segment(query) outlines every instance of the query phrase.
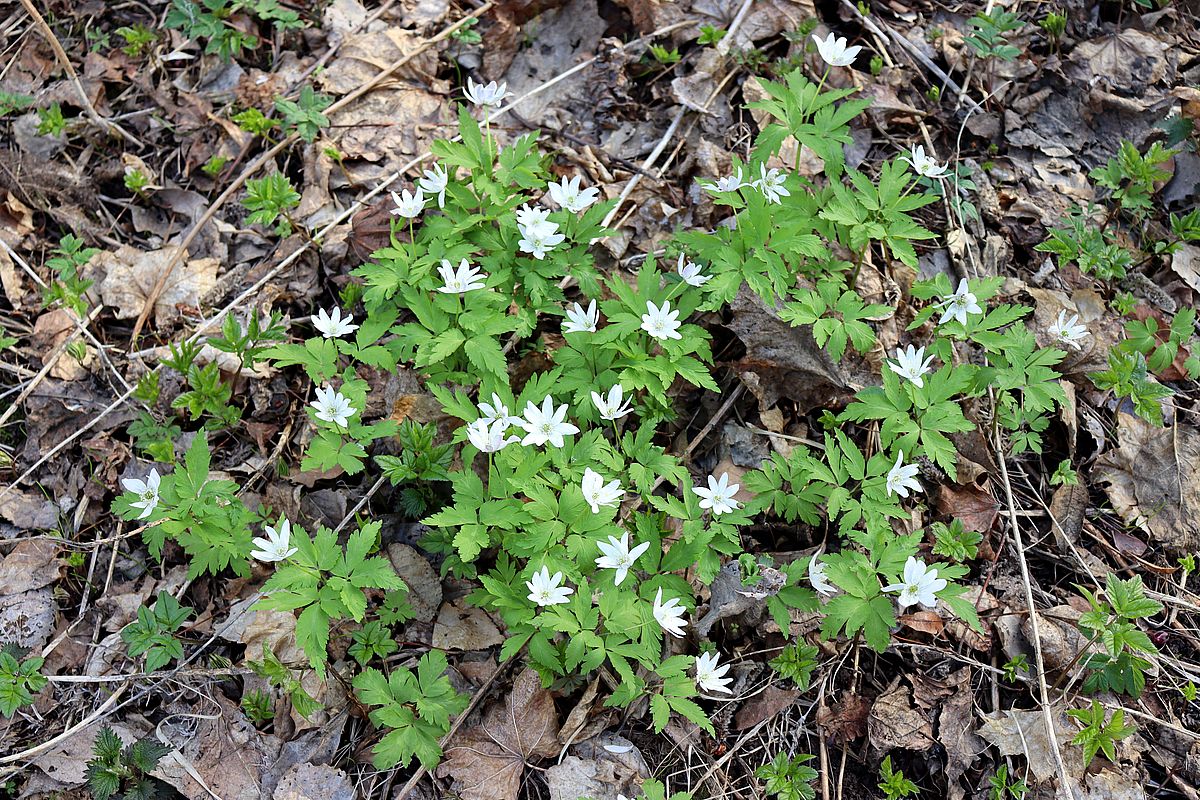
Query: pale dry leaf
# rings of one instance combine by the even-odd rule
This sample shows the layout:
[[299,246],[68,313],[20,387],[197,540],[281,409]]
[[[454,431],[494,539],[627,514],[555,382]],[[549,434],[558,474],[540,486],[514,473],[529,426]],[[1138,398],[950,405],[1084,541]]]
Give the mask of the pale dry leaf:
[[354,800],[357,796],[354,786],[344,771],[327,765],[309,764],[295,764],[282,776],[272,795],[272,800]]
[[25,491],[8,486],[6,495],[0,498],[0,517],[19,528],[25,530],[42,530],[56,528],[59,516],[59,507],[52,501],[32,491]]
[[436,648],[470,651],[483,650],[503,643],[504,639],[496,624],[483,609],[464,605],[458,601],[443,604],[437,616],[432,635],[432,645]]
[[394,543],[387,546],[387,556],[397,573],[404,581],[408,589],[407,599],[414,612],[414,619],[424,623],[432,621],[442,601],[443,593],[440,579],[428,560],[412,547],[401,543]]
[[1143,93],[1148,85],[1161,81],[1172,68],[1168,60],[1171,44],[1150,34],[1130,28],[1109,36],[1104,36],[1077,44],[1069,57],[1072,76],[1090,85],[1095,80],[1099,80],[1111,87],[1137,91],[1137,95]]
[[[383,30],[350,35],[338,50],[338,56],[316,80],[322,90],[337,95],[348,94],[369,81],[406,55],[417,50],[422,40],[420,36],[396,27]],[[425,49],[395,71],[389,79],[399,78],[405,80],[423,82],[436,72],[438,57],[436,49]]]
[[984,743],[975,733],[974,695],[972,688],[970,668],[964,668],[948,677],[945,683],[951,694],[939,705],[937,737],[946,751],[946,771],[948,783],[954,784],[966,771],[985,747]]
[[[1038,709],[1030,710],[1012,709],[985,717],[982,726],[976,731],[980,736],[998,749],[1002,755],[1025,755],[1032,776],[1040,781],[1051,779],[1058,775],[1057,761],[1046,728],[1042,711]],[[1056,735],[1069,775],[1078,775],[1082,773],[1082,757],[1080,749],[1066,746],[1075,732],[1062,710],[1056,707],[1053,712]]]
[[[97,295],[104,304],[113,308],[118,319],[137,318],[164,270],[180,249],[174,244],[158,250],[144,251],[123,244],[117,251],[103,251],[95,256],[84,269],[84,277],[95,281],[88,294]],[[172,271],[155,303],[154,318],[159,326],[180,317],[177,305],[198,309],[202,298],[215,287],[220,262],[213,258],[190,259],[185,251]]]
[[74,337],[75,341],[83,345],[83,360],[76,358],[75,348],[69,348],[58,355],[49,372],[50,377],[68,381],[77,381],[89,376],[89,368],[96,363],[95,350],[77,335],[76,317],[73,311],[65,308],[57,308],[41,314],[36,320],[30,344],[41,354],[43,363],[68,339]]

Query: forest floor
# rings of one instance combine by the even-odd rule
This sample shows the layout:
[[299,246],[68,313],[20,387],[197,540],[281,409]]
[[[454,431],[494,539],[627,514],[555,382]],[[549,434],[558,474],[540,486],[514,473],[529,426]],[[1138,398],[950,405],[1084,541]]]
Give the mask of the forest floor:
[[[918,797],[1200,798],[1200,604],[1193,558],[1200,550],[1200,439],[1194,306],[1200,287],[1200,201],[1200,34],[1195,3],[933,3],[920,0],[556,0],[219,0],[32,2],[0,3],[0,647],[0,794],[25,798],[179,793],[190,798],[615,798],[686,792],[697,798],[903,797],[909,780]],[[891,525],[931,560],[949,557],[982,624],[974,629],[941,604],[899,609],[883,649],[825,628],[817,600],[778,612],[737,570],[773,570],[839,549],[832,511],[805,522],[765,507],[740,532],[745,554],[705,581],[702,566],[677,571],[696,599],[682,654],[713,646],[732,667],[730,694],[697,697],[711,728],[645,700],[610,704],[620,680],[608,666],[540,682],[521,652],[507,659],[512,619],[477,603],[480,581],[450,568],[423,521],[448,502],[449,447],[464,439],[423,365],[359,366],[368,397],[361,418],[409,424],[407,437],[368,444],[370,455],[443,454],[400,480],[374,462],[305,462],[320,431],[311,414],[312,372],[231,341],[275,311],[279,328],[259,342],[302,341],[310,314],[339,305],[363,322],[362,267],[379,249],[413,244],[389,193],[414,187],[438,141],[455,136],[467,78],[503,82],[511,96],[485,129],[505,149],[536,130],[550,172],[600,188],[609,235],[590,249],[600,275],[630,275],[653,252],[672,274],[677,232],[729,230],[730,209],[703,186],[750,162],[769,113],[749,105],[795,70],[870,103],[839,146],[847,167],[871,179],[917,144],[951,167],[938,199],[911,213],[934,237],[915,241],[915,269],[882,245],[836,249],[854,293],[886,311],[869,316],[868,347],[835,358],[740,284],[690,316],[710,343],[713,391],[676,378],[653,438],[697,483],[722,472],[742,478],[821,439],[829,421],[887,373],[893,350],[931,338],[923,280],[992,285],[991,302],[1026,307],[1022,326],[1047,348],[1064,313],[1086,327],[1087,338],[1054,361],[1052,412],[1024,418],[987,400],[1012,389],[997,375],[962,402],[970,428],[952,433],[957,476],[931,453],[920,461],[923,491]],[[256,606],[274,566],[248,558],[203,569],[177,529],[164,544],[119,495],[149,472],[181,475],[200,438],[211,448],[208,481],[231,480],[255,533],[281,516],[310,533],[380,523],[376,545],[408,587],[407,608],[397,615],[381,587],[366,592],[366,618],[332,620],[325,679],[313,668],[293,611]],[[438,734],[445,761],[379,769],[371,761],[384,729],[356,682],[361,663],[401,673],[428,652],[444,653],[461,706]],[[515,394],[550,368],[565,338],[542,318],[502,360]],[[793,145],[769,163],[814,186],[830,182],[820,158]],[[863,48],[849,67],[825,70],[812,37],[832,32]],[[163,745],[143,768],[105,750],[103,731]],[[865,453],[891,454],[877,423],[842,424]],[[1075,221],[1074,253],[1036,248]],[[814,757],[783,776],[761,769],[781,755]],[[1119,352],[1144,370],[1105,381]],[[810,667],[790,673],[768,663],[786,651]],[[391,642],[359,661],[368,630]],[[689,496],[674,480],[643,495]],[[983,363],[959,342],[955,364]]]

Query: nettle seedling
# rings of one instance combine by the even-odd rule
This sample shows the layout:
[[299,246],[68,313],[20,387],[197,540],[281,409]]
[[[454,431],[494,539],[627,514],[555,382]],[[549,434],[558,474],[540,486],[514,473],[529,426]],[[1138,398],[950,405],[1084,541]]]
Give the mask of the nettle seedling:
[[160,794],[159,782],[150,776],[162,759],[170,753],[172,749],[155,738],[148,736],[126,746],[112,728],[105,726],[99,732],[93,745],[93,756],[87,763],[86,772],[88,789],[96,800],[108,800],[115,797],[119,800],[151,800]]

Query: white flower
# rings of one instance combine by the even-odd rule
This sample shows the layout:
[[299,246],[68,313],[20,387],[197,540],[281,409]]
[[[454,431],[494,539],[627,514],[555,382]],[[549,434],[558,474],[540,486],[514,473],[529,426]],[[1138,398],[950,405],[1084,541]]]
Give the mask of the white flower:
[[443,279],[444,286],[437,288],[438,292],[450,294],[463,294],[469,291],[484,288],[487,277],[481,270],[470,265],[464,257],[456,270],[447,259],[443,259],[437,270]]
[[739,167],[729,176],[719,178],[716,182],[707,186],[710,191],[717,192],[731,192],[736,191],[748,184],[744,181],[741,167]]
[[504,422],[506,426],[515,425],[519,424],[521,418],[509,414],[507,406],[496,393],[492,393],[490,404],[485,402],[479,403],[479,409],[482,420],[489,424],[498,421]]
[[613,536],[609,536],[609,543],[598,542],[597,546],[603,555],[595,560],[597,569],[612,569],[616,571],[613,584],[619,586],[633,567],[638,558],[649,548],[649,543],[643,543],[629,549],[629,533],[625,530],[620,540]]
[[936,593],[946,588],[948,582],[944,579],[938,578],[938,571],[927,567],[923,561],[911,556],[906,561],[901,582],[884,586],[884,591],[896,591],[900,593],[897,601],[901,612],[909,606],[917,603],[931,609],[935,607],[937,602]]
[[435,162],[430,169],[424,171],[423,177],[418,180],[419,189],[423,192],[432,195],[436,194],[439,208],[444,208],[445,194],[448,184],[449,176],[445,169]]
[[550,221],[545,221],[534,224],[524,225],[519,223],[518,228],[521,234],[518,245],[520,251],[531,254],[535,258],[539,260],[544,259],[546,253],[565,240],[565,235],[558,232],[558,224]]
[[585,311],[578,302],[574,303],[572,308],[566,310],[567,321],[564,322],[562,328],[564,333],[585,332],[596,332],[599,318],[596,301],[592,299]]
[[620,384],[616,384],[609,390],[607,398],[596,392],[591,393],[592,402],[603,419],[612,421],[631,413],[632,409],[629,401],[623,402],[623,388]]
[[619,479],[606,483],[602,475],[586,467],[581,483],[582,494],[594,514],[598,514],[601,506],[614,506],[619,503],[623,493]]
[[672,598],[665,603],[662,602],[662,589],[658,588],[653,606],[653,615],[664,631],[678,638],[683,637],[683,629],[687,623],[682,619],[686,609],[680,605],[678,598]]
[[941,302],[936,306],[944,309],[938,324],[941,325],[954,318],[963,325],[967,323],[968,314],[975,313],[982,313],[982,309],[979,305],[976,297],[969,289],[968,279],[961,279],[955,292],[942,298]]
[[811,586],[819,595],[831,595],[836,592],[836,588],[828,581],[825,571],[825,566],[819,559],[819,553],[810,559],[808,567],[808,578]]
[[316,390],[316,400],[310,404],[315,410],[315,415],[318,419],[330,422],[339,427],[346,427],[350,418],[357,412],[346,397],[328,385]]
[[823,40],[814,34],[812,38],[822,59],[831,67],[845,67],[853,63],[861,50],[861,46],[848,47],[848,40],[844,37],[835,37],[834,33],[829,33],[827,37]]
[[1080,342],[1090,334],[1085,325],[1078,324],[1079,316],[1076,314],[1067,319],[1065,310],[1060,310],[1057,320],[1049,327],[1048,331],[1055,339],[1076,350],[1081,349]]
[[781,173],[778,168],[767,169],[765,164],[760,164],[761,177],[751,184],[761,192],[769,203],[781,203],[781,198],[790,196],[790,192],[785,186],[786,174]]
[[718,480],[712,475],[708,476],[708,489],[693,487],[692,492],[702,498],[699,503],[700,508],[711,509],[715,516],[735,510],[739,507],[738,502],[733,499],[741,484],[728,484],[729,477],[726,471]]
[[487,84],[477,84],[468,76],[467,87],[464,91],[465,97],[475,105],[483,107],[487,114],[501,106],[504,100],[509,94],[506,89],[506,83],[499,83],[492,81]]
[[703,653],[697,656],[695,661],[696,677],[696,683],[702,689],[709,692],[721,692],[727,694],[733,693],[728,687],[733,679],[723,677],[728,671],[731,666],[727,664],[718,667],[719,655],[715,653]]
[[544,565],[540,571],[534,573],[531,580],[525,583],[530,592],[528,599],[540,606],[548,606],[566,603],[573,592],[573,588],[558,585],[563,582],[564,577],[561,572],[557,572],[551,577],[547,569]]
[[504,437],[509,426],[507,422],[503,420],[489,422],[485,419],[478,419],[468,424],[467,433],[469,442],[481,452],[489,453],[501,450],[509,444],[520,441],[519,436]]
[[685,254],[680,254],[677,264],[677,272],[683,281],[689,285],[696,287],[700,287],[709,280],[711,276],[701,274],[702,267],[686,259]]
[[582,212],[597,200],[600,190],[596,187],[590,187],[586,189],[580,190],[581,179],[578,175],[570,179],[563,177],[560,183],[548,183],[547,189],[553,201],[561,207],[574,213]]
[[890,469],[886,479],[886,490],[889,497],[894,493],[903,498],[908,498],[910,490],[914,491],[924,491],[916,476],[919,472],[919,465],[915,464],[909,465],[904,465],[904,454],[901,450],[894,466]]
[[895,352],[895,361],[886,361],[888,368],[898,375],[910,381],[918,388],[923,388],[923,375],[928,373],[934,356],[924,357],[925,348],[915,348],[911,344],[905,349],[897,348]]
[[669,301],[664,301],[661,308],[655,306],[653,302],[647,301],[647,313],[642,315],[642,323],[641,328],[655,338],[662,340],[671,339],[681,340],[683,336],[677,332],[681,325],[678,320],[679,310],[671,311]]
[[136,519],[144,519],[151,515],[159,500],[160,476],[155,468],[152,468],[144,480],[133,478],[122,479],[121,483],[125,490],[138,495],[138,500],[131,502],[130,507],[142,509],[142,513]]
[[540,409],[531,402],[527,403],[523,418],[517,424],[527,432],[520,444],[542,446],[549,442],[554,448],[560,448],[564,445],[563,436],[578,433],[580,429],[564,420],[568,411],[568,404],[564,404],[555,409],[553,399],[547,395]]
[[356,330],[360,326],[352,324],[353,316],[348,314],[343,318],[339,307],[334,306],[331,313],[323,309],[319,309],[317,314],[310,317],[311,321],[316,329],[326,338],[339,338]]
[[947,165],[939,164],[931,154],[927,156],[922,145],[913,146],[909,157],[901,157],[902,161],[910,164],[919,175],[931,178],[941,178],[947,170]]
[[549,223],[548,217],[551,212],[547,209],[536,207],[532,207],[527,204],[525,204],[516,211],[516,219],[519,227],[533,227],[544,224],[554,224],[557,228],[556,223]]
[[397,207],[390,213],[411,219],[420,215],[424,209],[425,199],[422,191],[419,187],[414,194],[405,189],[401,193],[391,192],[391,196]]
[[298,548],[289,546],[290,540],[290,523],[287,519],[281,518],[281,523],[277,529],[270,526],[264,526],[266,538],[256,537],[251,541],[258,549],[250,553],[251,557],[264,562],[276,562],[285,560],[295,553]]

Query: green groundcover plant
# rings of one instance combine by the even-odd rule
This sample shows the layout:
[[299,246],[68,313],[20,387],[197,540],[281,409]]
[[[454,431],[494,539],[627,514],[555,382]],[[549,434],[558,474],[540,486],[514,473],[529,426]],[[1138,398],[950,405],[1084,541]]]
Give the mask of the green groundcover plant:
[[[395,192],[391,240],[355,271],[357,304],[320,308],[287,337],[276,319],[253,328],[263,334],[237,348],[245,366],[264,360],[312,379],[303,470],[381,473],[404,492],[404,504],[429,527],[422,544],[448,574],[475,584],[468,601],[497,615],[507,628],[500,659],[525,658],[547,684],[605,670],[615,681],[605,704],[624,708],[645,697],[657,732],[677,713],[713,733],[706,702],[732,692],[727,656],[692,637],[699,587],[752,548],[750,527],[763,518],[826,528],[830,538],[822,553],[777,566],[782,579],[762,594],[785,636],[794,610],[819,614],[821,636],[887,650],[902,613],[919,606],[981,625],[963,583],[980,537],[957,523],[908,532],[900,526],[941,473],[955,479],[960,458],[952,437],[986,424],[1013,455],[1042,452],[1047,424],[1065,400],[1057,366],[1088,332],[1064,323],[1045,347],[1025,324],[1031,308],[997,301],[1001,279],[917,280],[910,293],[921,308],[895,352],[885,354],[878,384],[864,387],[840,414],[825,413],[815,439],[742,474],[693,475],[658,437],[682,387],[718,392],[711,334],[692,319],[729,303],[744,288],[758,295],[788,323],[810,329],[835,362],[880,349],[873,323],[891,309],[862,299],[855,282],[869,255],[916,267],[916,244],[935,237],[912,215],[944,195],[948,167],[919,147],[886,160],[873,175],[844,165],[841,149],[867,102],[794,71],[779,82],[764,81],[768,119],[747,160],[703,188],[735,221],[709,232],[682,230],[630,272],[598,269],[595,255],[612,203],[578,177],[553,178],[535,133],[500,145],[489,123],[507,95],[504,85],[467,83],[466,96],[480,116],[460,107],[457,139],[435,142],[432,162],[417,181]],[[377,767],[438,763],[441,738],[467,702],[445,679],[445,655],[431,650],[410,667],[395,666],[392,627],[407,618],[403,583],[381,552],[381,523],[365,518],[346,536],[322,527],[313,536],[267,509],[246,507],[233,482],[212,477],[210,444],[202,429],[168,475],[154,469],[126,479],[115,512],[140,526],[152,556],[161,558],[168,539],[182,547],[192,574],[249,574],[252,561],[274,566],[259,607],[297,613],[297,640],[313,670],[326,675],[331,637],[345,636],[361,669],[351,683],[383,735],[374,750]],[[368,417],[369,373],[414,368],[454,424],[447,440],[429,428]],[[779,796],[812,796],[803,756],[775,761],[765,777]],[[257,188],[259,222],[289,227],[290,194],[270,177]],[[794,638],[774,663],[785,677],[807,687],[817,651]],[[810,148],[826,162],[823,180],[800,177],[778,158],[788,136]],[[528,344],[542,349],[547,367],[515,385],[511,360]],[[831,36],[817,45],[830,67],[851,63],[858,51]],[[175,607],[153,632],[164,657],[173,658]],[[223,402],[188,408],[195,418],[222,417]],[[294,689],[289,671],[273,660],[273,685]],[[1127,613],[1094,600],[1098,615]],[[401,453],[380,451],[399,436]],[[1126,654],[1141,648],[1126,635]]]

